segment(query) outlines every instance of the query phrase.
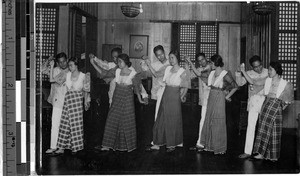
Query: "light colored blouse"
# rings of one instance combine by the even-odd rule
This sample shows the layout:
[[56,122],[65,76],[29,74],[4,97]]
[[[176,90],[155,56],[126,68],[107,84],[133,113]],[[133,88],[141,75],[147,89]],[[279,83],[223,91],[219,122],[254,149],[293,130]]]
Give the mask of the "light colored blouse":
[[288,82],[281,78],[279,81],[280,82],[274,82],[272,78],[267,78],[266,81],[264,89],[264,94],[269,97],[276,98],[280,99],[281,100],[286,103],[290,103],[293,102],[294,98],[294,94],[293,87],[292,83]]
[[211,71],[209,76],[208,79],[208,86],[218,88],[222,90],[230,91],[231,90],[234,88],[237,88],[238,86],[235,81],[231,75],[231,73],[225,70],[223,70],[216,78],[215,75],[215,70],[213,71]]
[[116,71],[116,83],[124,85],[132,85],[133,83],[132,81],[135,75],[136,75],[136,71],[135,70],[131,70],[131,73],[130,74],[126,76],[122,76],[121,73],[121,69],[118,68]]
[[163,79],[163,83],[164,81],[166,85],[171,86],[176,86],[183,87],[187,88],[188,86],[188,79],[187,74],[185,70],[186,69],[181,68],[176,72],[172,72],[171,70],[172,66],[168,66],[165,71],[165,73]]
[[90,90],[90,83],[89,74],[87,74],[87,75],[81,72],[80,72],[78,77],[77,80],[72,80],[71,76],[71,72],[67,73],[66,81],[65,83],[67,87],[68,91],[84,91],[89,92]]

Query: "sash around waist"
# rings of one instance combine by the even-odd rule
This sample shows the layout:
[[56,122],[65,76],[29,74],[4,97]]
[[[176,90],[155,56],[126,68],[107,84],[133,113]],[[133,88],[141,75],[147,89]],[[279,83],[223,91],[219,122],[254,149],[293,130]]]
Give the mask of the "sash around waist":
[[178,86],[166,85],[166,88],[179,89],[180,89],[180,86]]
[[216,87],[212,86],[210,86],[211,90],[216,90],[223,91],[223,89],[221,88]]

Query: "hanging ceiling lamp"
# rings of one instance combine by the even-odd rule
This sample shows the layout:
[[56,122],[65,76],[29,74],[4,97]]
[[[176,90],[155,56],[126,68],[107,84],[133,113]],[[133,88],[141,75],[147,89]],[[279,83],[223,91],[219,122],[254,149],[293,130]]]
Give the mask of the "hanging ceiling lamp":
[[139,5],[139,7],[137,7],[132,4],[130,5],[122,5],[121,8],[122,13],[127,17],[132,18],[136,17],[137,16],[141,13],[143,13],[142,4]]
[[273,3],[269,2],[256,2],[252,7],[252,8],[254,12],[255,13],[259,15],[268,15],[272,13],[275,9],[275,7]]

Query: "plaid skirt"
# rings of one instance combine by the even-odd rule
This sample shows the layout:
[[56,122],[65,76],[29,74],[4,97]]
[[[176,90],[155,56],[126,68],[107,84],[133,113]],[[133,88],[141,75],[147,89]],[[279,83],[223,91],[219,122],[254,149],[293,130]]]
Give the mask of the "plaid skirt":
[[57,148],[66,149],[71,149],[73,153],[83,149],[83,96],[83,92],[79,91],[68,91],[65,96],[65,98],[61,119],[59,129],[58,139],[57,144]]
[[153,143],[160,146],[165,145],[168,147],[175,147],[178,145],[183,143],[183,130],[181,104],[180,93],[180,89],[181,88],[177,87],[166,86],[162,98],[159,108],[157,118],[154,125],[153,130]]
[[267,97],[263,104],[261,113],[259,116],[258,128],[254,146],[253,154],[254,153],[262,154],[265,159],[273,160],[277,160],[280,156],[281,141],[282,129],[282,102],[280,99]]
[[102,145],[104,147],[110,148],[114,150],[127,151],[129,152],[136,149],[136,142],[137,144],[136,133],[135,111],[134,102],[134,98],[132,86],[125,86],[117,84],[113,96],[112,104],[111,105],[105,127]]
[[227,148],[227,136],[226,121],[225,100],[225,95],[221,89],[211,88],[208,99],[207,110],[202,130],[200,143],[204,146],[206,150],[211,151],[215,153],[226,152]]

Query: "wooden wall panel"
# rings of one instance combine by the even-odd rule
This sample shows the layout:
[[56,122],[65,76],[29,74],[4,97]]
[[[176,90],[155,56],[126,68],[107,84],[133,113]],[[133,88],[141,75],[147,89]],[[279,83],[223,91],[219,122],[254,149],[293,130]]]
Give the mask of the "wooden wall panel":
[[224,65],[224,69],[228,70],[229,66],[228,67],[229,61],[229,54],[228,56],[229,46],[229,29],[228,25],[220,24],[219,27],[219,54],[223,59]]
[[105,22],[98,22],[98,33],[97,37],[98,35],[97,42],[97,56],[102,56],[102,44],[106,43],[105,42]]
[[177,7],[177,14],[179,18],[178,20],[196,20],[192,18],[194,13],[197,13],[192,11],[192,7],[193,3],[181,3],[183,4],[179,4]]
[[224,69],[229,70],[234,74],[235,70],[236,72],[240,61],[240,25],[234,24],[220,24],[219,27],[219,56],[220,54],[224,61]]
[[[131,3],[99,3],[98,6],[99,11],[100,11],[98,19],[101,20],[148,20],[173,20],[196,21],[220,21],[235,22],[239,23],[240,19],[241,11],[240,12],[241,4],[240,2],[225,3],[189,2],[144,2],[142,4],[144,12],[139,15],[133,19],[125,17],[121,12],[120,6]],[[133,4],[136,6],[139,6],[138,2]]]
[[[130,35],[149,35],[149,39],[148,54],[150,58],[154,58],[153,47],[157,45],[163,45],[165,49],[167,54],[169,53],[171,42],[171,23],[161,23],[139,22],[102,22],[98,24],[99,34],[101,30],[105,30],[105,34],[102,32],[98,38],[98,49],[101,50],[102,44],[118,44],[122,45],[123,52],[129,54],[129,49]],[[138,69],[140,60],[135,59],[131,59],[134,67]],[[102,56],[102,52],[98,50],[98,56]],[[115,28],[112,30],[112,26]]]
[[[226,69],[230,69],[233,70],[237,65],[237,61],[239,61],[239,47],[240,43],[238,34],[240,34],[239,29],[241,3],[217,3],[195,2],[184,2],[186,3],[178,2],[144,2],[142,4],[144,12],[135,18],[126,18],[121,12],[120,6],[126,3],[99,3],[98,24],[99,33],[101,33],[98,38],[98,48],[101,48],[102,43],[111,44],[121,44],[124,52],[129,54],[129,38],[130,34],[149,35],[149,48],[148,52],[150,58],[155,59],[154,55],[152,51],[154,46],[159,45],[163,45],[168,55],[171,47],[171,21],[205,21],[232,22],[238,24],[230,24],[226,25],[222,23],[224,27],[222,30],[220,27],[220,35],[219,39],[221,43],[219,47],[222,57],[224,57],[226,65]],[[137,60],[133,60],[133,66],[139,66]],[[230,35],[234,36],[234,39],[229,39]],[[97,52],[101,57],[101,50]],[[137,6],[139,3],[133,3]]]
[[241,18],[241,37],[246,37],[246,68],[249,69],[250,67],[248,60],[254,55],[259,55],[262,59],[264,67],[266,67],[269,65],[271,53],[272,40],[271,33],[271,18],[272,14],[266,17],[265,16],[261,16],[254,14],[252,10],[251,5],[246,3],[242,3],[241,7],[242,11]]
[[64,37],[69,35],[69,15],[69,7],[67,6],[60,6],[59,9],[59,19],[58,38],[57,53],[64,52],[67,54],[69,53],[68,45],[69,46],[68,40]]
[[235,25],[231,25],[230,27],[229,34],[228,38],[229,38],[229,58],[228,69],[232,71],[233,75],[236,70],[237,72],[237,69],[240,63],[240,26]]

